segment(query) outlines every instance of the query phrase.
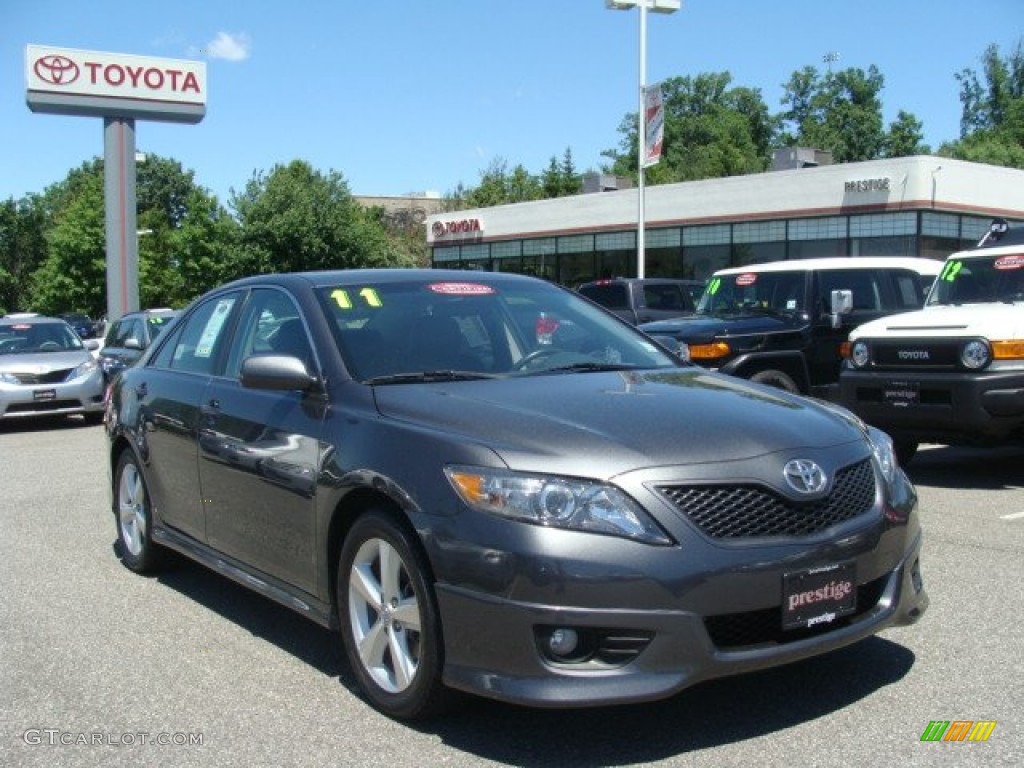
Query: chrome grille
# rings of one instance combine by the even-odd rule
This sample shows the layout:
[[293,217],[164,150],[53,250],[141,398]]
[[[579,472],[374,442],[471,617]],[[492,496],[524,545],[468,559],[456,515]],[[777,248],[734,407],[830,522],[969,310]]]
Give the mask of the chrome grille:
[[856,517],[870,510],[875,500],[875,477],[869,458],[858,463],[841,469],[836,474],[832,489],[827,497],[809,502],[795,502],[764,486],[758,485],[719,485],[663,486],[658,489],[686,518],[711,538],[744,538],[774,536],[798,537],[811,535],[830,526]]
[[66,380],[72,369],[68,368],[48,372],[41,374],[36,374],[24,372],[16,372],[12,375],[23,385],[35,385],[60,383]]

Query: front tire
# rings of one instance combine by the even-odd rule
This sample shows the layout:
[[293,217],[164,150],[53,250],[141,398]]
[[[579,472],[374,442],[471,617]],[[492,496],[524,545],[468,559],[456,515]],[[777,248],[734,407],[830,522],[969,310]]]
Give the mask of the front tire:
[[445,708],[449,693],[442,683],[443,645],[439,614],[428,575],[429,571],[412,533],[387,512],[373,509],[355,522],[346,539],[339,558],[337,597],[343,644],[352,669],[366,695],[375,707],[389,716],[405,719],[419,719],[438,714]]
[[162,563],[164,550],[152,541],[152,509],[147,486],[137,459],[130,449],[126,449],[120,455],[114,475],[113,504],[121,559],[125,566],[138,573],[145,573],[157,570]]

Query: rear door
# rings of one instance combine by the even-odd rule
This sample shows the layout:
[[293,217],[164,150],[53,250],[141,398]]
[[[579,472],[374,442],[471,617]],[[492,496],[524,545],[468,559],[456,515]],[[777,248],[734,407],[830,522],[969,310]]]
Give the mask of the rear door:
[[131,386],[139,406],[144,455],[152,497],[160,502],[156,512],[164,524],[200,541],[206,541],[206,523],[200,491],[197,454],[197,442],[201,425],[200,404],[211,377],[225,351],[225,339],[241,296],[240,291],[217,295],[199,305],[157,351],[145,368],[135,369],[125,384]]

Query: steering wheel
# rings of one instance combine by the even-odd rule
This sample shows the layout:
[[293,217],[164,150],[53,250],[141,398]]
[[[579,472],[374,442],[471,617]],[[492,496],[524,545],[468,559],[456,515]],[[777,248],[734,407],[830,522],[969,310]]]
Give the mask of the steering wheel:
[[512,366],[513,371],[520,371],[524,369],[534,362],[554,355],[561,354],[562,350],[552,347],[545,346],[534,350],[523,357]]
[[50,340],[43,343],[39,346],[39,351],[54,350],[59,349],[62,347],[58,342]]

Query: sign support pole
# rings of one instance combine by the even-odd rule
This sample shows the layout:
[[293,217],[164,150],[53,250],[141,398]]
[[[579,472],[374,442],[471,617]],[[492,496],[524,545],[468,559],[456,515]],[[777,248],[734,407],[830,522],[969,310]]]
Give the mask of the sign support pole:
[[136,171],[136,140],[134,119],[121,117],[104,117],[104,181],[107,282],[107,319],[112,322],[127,312],[139,309]]

